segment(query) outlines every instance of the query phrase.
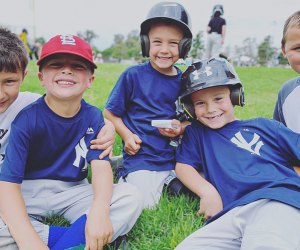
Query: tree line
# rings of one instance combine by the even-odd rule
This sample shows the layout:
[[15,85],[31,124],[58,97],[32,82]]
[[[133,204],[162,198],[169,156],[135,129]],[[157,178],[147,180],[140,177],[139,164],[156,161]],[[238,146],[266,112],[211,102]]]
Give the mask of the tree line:
[[[223,53],[231,59],[233,63],[243,66],[261,65],[264,66],[272,64],[287,64],[287,60],[282,55],[280,49],[273,46],[272,43],[272,37],[268,35],[258,44],[255,39],[250,37],[245,39],[239,47],[238,45],[232,46],[230,45],[225,48]],[[143,61],[141,53],[139,37],[139,30],[133,30],[125,36],[121,34],[115,34],[114,37],[113,42],[110,47],[100,51],[93,43],[98,36],[91,30],[86,30],[82,32],[78,32],[78,36],[84,39],[92,45],[94,54],[97,55],[101,55],[105,59],[112,58],[120,62],[121,60],[132,59],[136,61]],[[194,59],[200,59],[203,57],[205,48],[203,31],[200,31],[194,35],[192,47],[188,56]],[[247,59],[250,65],[243,65],[243,59]],[[37,39],[43,44],[46,40],[41,37]]]

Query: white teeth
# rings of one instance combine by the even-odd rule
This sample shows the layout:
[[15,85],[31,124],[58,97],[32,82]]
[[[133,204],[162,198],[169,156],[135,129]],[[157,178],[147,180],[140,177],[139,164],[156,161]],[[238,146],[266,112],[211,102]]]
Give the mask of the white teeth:
[[63,81],[58,81],[57,83],[61,85],[73,85],[74,83],[73,82]]

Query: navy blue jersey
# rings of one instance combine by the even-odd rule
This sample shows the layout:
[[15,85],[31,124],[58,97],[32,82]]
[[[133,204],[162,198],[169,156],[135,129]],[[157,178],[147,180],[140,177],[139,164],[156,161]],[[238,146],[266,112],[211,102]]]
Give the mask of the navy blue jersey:
[[141,147],[138,153],[132,157],[123,151],[125,172],[121,174],[124,176],[131,172],[139,170],[146,170],[165,171],[174,169],[175,163],[175,155],[173,147],[169,145],[170,142],[169,138],[162,136],[156,127],[151,126],[151,121],[157,119],[174,119],[176,115],[176,107],[175,103],[181,92],[181,88],[180,81],[181,71],[177,68],[178,74],[174,76],[164,75],[152,68],[151,64],[148,62],[143,64],[137,65],[127,69],[120,77],[117,82],[109,97],[105,108],[122,119],[124,123],[131,132],[138,135],[142,141]]
[[226,23],[226,22],[224,18],[218,17],[213,17],[209,22],[208,26],[212,29],[210,31],[209,33],[215,32],[219,34],[222,34],[222,26],[227,24]]
[[278,94],[278,98],[275,107],[273,115],[273,118],[281,122],[294,131],[298,133],[300,133],[300,115],[296,115],[299,113],[300,107],[300,77],[287,81],[283,86],[282,86]]
[[295,133],[280,123],[270,119],[261,118],[251,119],[252,120],[236,121],[232,122],[219,129],[213,130],[196,122],[187,127],[181,144],[178,149],[176,157],[177,162],[190,165],[198,170],[203,170],[206,179],[216,187],[223,201],[224,209],[210,220],[211,221],[217,218],[234,207],[244,205],[260,199],[269,199],[276,200],[290,205],[300,209],[300,179],[292,167],[294,165],[300,165],[300,135]]
[[46,104],[43,97],[21,111],[13,122],[11,128],[11,132],[7,148],[5,161],[0,173],[0,180],[17,183],[21,183],[23,179],[49,179],[67,181],[79,181],[83,179],[87,176],[87,163],[94,159],[98,159],[101,150],[89,150],[90,140],[96,137],[104,123],[102,112],[97,108],[88,104],[83,99],[81,102],[81,109],[73,118],[65,118],[57,115]]

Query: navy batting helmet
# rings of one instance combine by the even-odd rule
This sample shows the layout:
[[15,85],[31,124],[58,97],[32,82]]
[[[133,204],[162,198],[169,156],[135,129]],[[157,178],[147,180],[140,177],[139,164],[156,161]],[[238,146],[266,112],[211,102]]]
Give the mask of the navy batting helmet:
[[229,86],[231,92],[230,96],[232,104],[235,105],[244,106],[244,93],[242,84],[239,78],[231,64],[227,60],[220,58],[212,58],[210,59],[196,62],[189,66],[182,75],[182,84],[184,85],[185,89],[184,93],[181,95],[180,100],[183,106],[185,111],[191,118],[195,118],[195,114],[193,104],[191,100],[191,94],[197,91],[208,88],[218,86]]
[[175,2],[162,2],[153,6],[150,10],[147,16],[146,20],[141,23],[140,38],[142,53],[144,57],[149,57],[150,44],[148,35],[150,28],[153,23],[161,22],[172,23],[179,26],[182,30],[184,35],[182,39],[179,44],[179,54],[180,58],[185,58],[187,55],[191,47],[192,40],[191,23],[189,15],[185,9],[182,5]]

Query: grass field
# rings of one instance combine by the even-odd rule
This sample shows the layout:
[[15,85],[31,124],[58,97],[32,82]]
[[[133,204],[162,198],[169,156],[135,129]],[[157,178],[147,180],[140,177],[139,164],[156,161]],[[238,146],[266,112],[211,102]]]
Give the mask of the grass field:
[[[137,223],[129,235],[129,246],[131,250],[168,250],[172,249],[188,235],[204,224],[203,218],[196,216],[199,202],[200,201],[183,196],[179,197],[168,197],[164,194],[157,208],[153,210],[145,210],[142,214]],[[283,82],[297,76],[291,69],[281,68],[263,68],[250,67],[246,68],[236,68],[245,89],[245,94],[246,104],[244,108],[236,107],[236,114],[238,118],[245,119],[259,116],[271,118],[276,100],[278,91]],[[102,109],[106,102],[107,98],[121,72],[128,66],[115,64],[100,64],[95,74],[96,78],[93,86],[85,93],[85,99],[90,103]],[[33,62],[30,62],[26,78],[22,87],[22,91],[28,91],[44,93],[43,89],[39,84],[37,77],[37,68]],[[114,154],[118,155],[121,151],[121,142],[119,137],[117,137]],[[59,218],[52,218],[49,223],[60,224],[66,223]]]

